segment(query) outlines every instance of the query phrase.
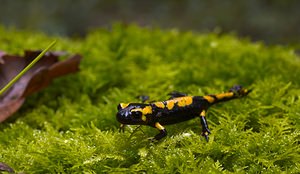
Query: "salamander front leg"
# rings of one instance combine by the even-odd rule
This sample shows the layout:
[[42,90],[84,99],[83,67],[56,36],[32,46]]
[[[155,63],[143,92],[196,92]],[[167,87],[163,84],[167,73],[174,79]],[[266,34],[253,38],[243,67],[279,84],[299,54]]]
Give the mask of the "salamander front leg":
[[156,122],[154,126],[161,132],[154,137],[155,140],[159,140],[166,136],[167,134],[167,132],[165,128],[158,122]]
[[125,124],[121,124],[119,128],[119,132],[120,132],[124,133],[125,129],[126,124],[125,126]]
[[209,131],[207,123],[206,118],[206,116],[205,118],[206,114],[206,112],[204,109],[200,114],[200,119],[202,127],[202,137],[203,135],[208,143],[209,139],[208,135],[211,134],[210,129]]

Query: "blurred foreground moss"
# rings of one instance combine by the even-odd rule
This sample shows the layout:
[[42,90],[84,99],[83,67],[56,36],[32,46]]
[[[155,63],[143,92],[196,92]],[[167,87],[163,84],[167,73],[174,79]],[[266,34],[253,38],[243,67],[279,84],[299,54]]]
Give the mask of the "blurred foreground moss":
[[[260,43],[253,43],[227,35],[209,34],[203,35],[190,32],[181,33],[176,30],[164,31],[157,29],[141,28],[132,25],[128,26],[116,25],[109,30],[100,29],[92,32],[84,39],[74,40],[66,38],[56,38],[58,42],[55,49],[82,54],[84,58],[79,73],[56,80],[46,89],[28,98],[21,110],[9,121],[0,125],[0,162],[4,162],[19,172],[34,173],[111,173],[115,172],[132,173],[202,173],[206,172],[211,173],[277,173],[281,172],[296,173],[300,170],[300,148],[299,144],[300,132],[300,88],[300,59],[292,49],[279,46],[267,47]],[[167,99],[166,93],[177,90],[195,95],[222,92],[235,84],[241,84],[255,89],[250,96],[240,100],[231,101],[211,108],[208,113],[208,121],[212,132],[209,144],[200,135],[201,129],[198,119],[166,127],[169,133],[168,137],[157,143],[151,143],[146,139],[158,133],[154,128],[132,126],[122,133],[117,130],[119,125],[115,119],[116,107],[119,102],[138,102],[135,96],[143,94],[150,95],[152,100],[160,100]],[[0,49],[10,53],[22,53],[24,49],[42,49],[54,38],[37,33],[14,31],[0,28]]]

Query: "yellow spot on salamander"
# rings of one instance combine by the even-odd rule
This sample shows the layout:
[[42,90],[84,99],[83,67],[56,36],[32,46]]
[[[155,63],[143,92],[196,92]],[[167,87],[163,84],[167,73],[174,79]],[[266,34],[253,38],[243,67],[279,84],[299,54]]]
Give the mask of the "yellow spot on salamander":
[[141,119],[144,121],[148,120],[147,119],[146,115],[148,114],[152,114],[152,107],[151,106],[147,106],[143,108],[142,111],[142,115]]
[[147,106],[142,109],[142,113],[143,115],[152,114],[152,107],[151,106]]
[[148,118],[144,115],[142,115],[141,119],[144,121],[148,120],[146,119]]
[[206,111],[204,110],[200,113],[200,117],[201,116],[205,117],[206,115]]
[[168,110],[169,110],[173,109],[174,105],[174,101],[172,100],[168,101],[167,102],[167,106]]
[[165,106],[163,102],[156,102],[153,104],[159,108],[163,108],[161,109],[165,108]]
[[120,103],[120,105],[122,109],[126,108],[129,104],[130,103]]
[[143,108],[136,108],[131,110],[131,112],[141,112],[143,115],[152,114],[152,107],[151,106],[147,106]]
[[136,108],[129,111],[134,112],[141,112],[142,114],[142,111],[143,113],[142,108]]
[[213,103],[215,101],[214,97],[207,95],[208,96],[203,96],[203,98],[207,100],[209,103]]
[[176,98],[172,101],[176,102],[179,107],[182,107],[192,104],[193,101],[192,97],[188,96],[189,97],[182,97]]
[[230,98],[233,97],[234,93],[232,92],[229,92],[225,93],[217,94],[216,97],[218,99]]
[[155,125],[156,128],[160,130],[166,129],[158,122],[156,122]]

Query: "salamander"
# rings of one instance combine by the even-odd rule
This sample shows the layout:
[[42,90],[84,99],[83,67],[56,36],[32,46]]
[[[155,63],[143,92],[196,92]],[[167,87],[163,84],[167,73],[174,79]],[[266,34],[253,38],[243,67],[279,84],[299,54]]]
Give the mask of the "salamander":
[[189,96],[183,93],[177,92],[170,93],[171,97],[169,100],[146,103],[120,103],[118,106],[118,111],[116,115],[117,120],[121,123],[121,127],[124,128],[125,125],[147,125],[158,129],[159,133],[154,137],[154,140],[159,140],[167,135],[167,131],[164,127],[164,125],[176,124],[177,123],[189,120],[194,118],[199,117],[202,128],[202,136],[204,136],[207,142],[209,139],[210,130],[209,130],[206,118],[206,114],[209,107],[217,103],[227,101],[234,99],[243,97],[248,95],[252,90],[245,89],[240,85],[235,85],[227,92],[217,94],[213,94],[201,96]]

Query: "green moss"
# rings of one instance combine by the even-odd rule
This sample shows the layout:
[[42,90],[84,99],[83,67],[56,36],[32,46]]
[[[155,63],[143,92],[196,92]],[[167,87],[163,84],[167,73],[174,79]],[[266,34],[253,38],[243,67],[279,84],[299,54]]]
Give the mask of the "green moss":
[[[80,53],[84,56],[79,73],[55,80],[48,88],[29,97],[19,112],[14,115],[14,120],[0,124],[0,161],[8,164],[18,172],[35,173],[115,173],[119,172],[128,173],[144,172],[151,173],[199,173],[203,172],[218,173],[277,173],[281,172],[292,173],[299,171],[300,151],[299,143],[300,133],[300,89],[300,65],[299,58],[292,49],[280,46],[267,47],[260,43],[254,43],[228,35],[207,34],[203,35],[190,32],[179,32],[175,30],[163,31],[158,29],[142,28],[132,25],[127,26],[115,25],[109,30],[95,30],[85,38],[77,40],[51,37],[38,33],[0,29],[0,46],[5,52],[22,54],[23,49],[41,49],[54,39],[59,40],[54,50],[65,50],[71,53]],[[169,136],[158,143],[151,143],[146,139],[156,134],[157,130],[144,126],[127,128],[125,133],[119,133],[118,124],[115,118],[116,107],[119,102],[138,102],[135,96],[143,94],[150,95],[152,100],[167,99],[166,93],[176,90],[196,95],[225,91],[234,84],[241,84],[247,87],[253,87],[254,91],[246,98],[229,102],[212,107],[208,113],[208,121],[212,132],[209,144],[200,136],[201,128],[197,119],[175,125],[166,126]]]

